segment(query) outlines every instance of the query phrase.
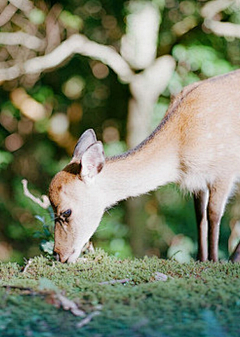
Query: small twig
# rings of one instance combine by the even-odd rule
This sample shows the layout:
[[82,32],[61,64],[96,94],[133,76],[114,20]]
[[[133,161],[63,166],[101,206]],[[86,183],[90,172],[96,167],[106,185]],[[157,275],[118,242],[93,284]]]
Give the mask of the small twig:
[[80,328],[88,324],[92,319],[94,317],[100,314],[100,312],[98,311],[94,311],[96,312],[93,312],[90,314],[85,318],[78,323],[77,323],[76,327],[79,328]]
[[11,4],[8,4],[2,11],[0,15],[0,27],[4,25],[13,17],[17,10],[17,8]]
[[202,7],[201,14],[204,19],[204,23],[205,27],[209,29],[215,34],[219,36],[230,37],[234,37],[239,38],[240,36],[240,25],[235,23],[219,21],[219,16],[217,15],[232,5],[236,1],[232,0],[227,1],[225,0],[217,0],[213,1],[209,1]]
[[130,279],[126,278],[127,279],[113,280],[101,282],[98,284],[100,285],[112,284],[111,285],[113,284],[120,283],[124,284],[122,283],[126,283],[130,281]]
[[33,3],[29,0],[20,1],[18,0],[9,0],[10,3],[16,7],[24,12],[29,12],[33,7]]
[[22,181],[23,187],[23,191],[25,196],[29,198],[34,202],[40,206],[41,207],[45,209],[47,209],[50,205],[50,203],[49,199],[46,195],[42,195],[42,201],[41,199],[36,197],[32,195],[30,191],[29,191],[27,186],[28,182],[26,179],[23,179]]
[[29,259],[28,263],[27,263],[22,272],[24,273],[28,271],[27,270],[32,263],[32,259]]
[[83,317],[87,314],[83,311],[84,310],[79,309],[77,305],[74,301],[69,299],[65,296],[59,293],[52,290],[46,290],[36,291],[33,289],[29,287],[18,286],[14,285],[0,285],[0,287],[8,289],[15,289],[29,293],[33,295],[40,295],[51,298],[51,304],[58,308],[62,306],[63,310],[70,311],[74,316]]
[[56,293],[55,296],[60,302],[63,309],[65,310],[69,310],[73,315],[78,316],[82,316],[82,317],[86,315],[84,311],[78,308],[77,304],[73,301],[69,299],[63,295],[59,293]]
[[13,285],[2,285],[0,286],[1,288],[12,289],[17,289],[22,291],[26,291],[33,292],[33,289],[32,289],[28,287],[19,286]]

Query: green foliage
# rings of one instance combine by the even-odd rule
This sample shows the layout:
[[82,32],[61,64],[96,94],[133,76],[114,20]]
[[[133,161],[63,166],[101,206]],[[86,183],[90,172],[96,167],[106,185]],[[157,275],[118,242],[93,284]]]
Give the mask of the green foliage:
[[79,16],[75,15],[74,15],[68,11],[64,11],[66,10],[62,11],[60,15],[60,19],[64,24],[66,26],[72,28],[76,30],[81,30],[83,27],[83,21]]
[[4,151],[0,151],[0,170],[7,166],[11,163],[13,159],[13,155],[11,153]]
[[38,24],[36,25],[43,24],[44,22],[46,17],[45,13],[42,10],[35,8],[31,10],[29,14],[29,20],[34,24]]
[[[201,72],[202,75],[206,77],[211,77],[219,75],[234,70],[234,68],[229,61],[225,59],[224,54],[221,53],[213,48],[208,46],[203,45],[199,44],[193,44],[186,46],[179,44],[175,45],[173,49],[173,55],[179,63],[184,64],[190,71],[195,72]],[[190,81],[185,84],[189,84],[192,82]]]
[[96,241],[96,246],[103,248],[107,252],[121,258],[125,258],[132,255],[132,251],[129,242],[129,230],[128,226],[124,222],[124,210],[120,208],[116,208],[112,210],[105,214],[97,231],[94,236],[94,244]]
[[[40,246],[41,251],[43,251],[47,256],[51,256],[53,255],[54,237],[54,233],[53,235],[54,229],[54,214],[51,206],[48,209],[49,216],[47,222],[45,216],[41,216],[37,215],[35,217],[42,225],[42,230],[40,231],[36,231],[33,236],[36,238],[40,238],[41,239]],[[49,219],[50,216],[50,221]]]

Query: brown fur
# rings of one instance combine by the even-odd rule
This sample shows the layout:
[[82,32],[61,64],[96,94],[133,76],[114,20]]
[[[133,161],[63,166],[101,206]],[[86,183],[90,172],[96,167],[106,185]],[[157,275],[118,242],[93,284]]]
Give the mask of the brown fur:
[[60,256],[61,261],[75,262],[80,250],[97,228],[104,210],[120,200],[139,195],[171,182],[179,184],[182,188],[194,193],[195,205],[199,234],[199,259],[203,261],[207,259],[215,261],[218,259],[218,242],[220,221],[224,211],[227,200],[236,183],[240,178],[240,69],[228,74],[192,84],[184,89],[172,102],[163,120],[150,136],[135,148],[121,155],[112,157],[105,160],[102,153],[103,149],[101,143],[97,141],[94,133],[91,129],[84,133],[77,143],[72,160],[66,168],[55,176],[50,186],[50,199],[57,215],[69,208],[73,211],[68,223],[56,224],[55,233],[55,250]]

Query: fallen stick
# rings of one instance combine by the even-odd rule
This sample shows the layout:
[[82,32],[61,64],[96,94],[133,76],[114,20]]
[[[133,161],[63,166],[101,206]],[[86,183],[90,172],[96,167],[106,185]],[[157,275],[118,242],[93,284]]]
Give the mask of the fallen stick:
[[127,278],[125,279],[113,280],[101,282],[100,281],[99,285],[111,284],[112,286],[112,284],[121,283],[126,283],[130,281],[131,280]]
[[77,328],[80,328],[88,324],[92,319],[94,317],[100,314],[100,311],[96,311],[91,313],[87,316],[87,317],[83,319],[78,323],[76,325]]

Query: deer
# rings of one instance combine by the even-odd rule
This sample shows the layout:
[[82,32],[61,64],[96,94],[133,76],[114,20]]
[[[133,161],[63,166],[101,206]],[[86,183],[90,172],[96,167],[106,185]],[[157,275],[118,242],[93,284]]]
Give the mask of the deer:
[[[207,79],[188,85],[172,100],[164,117],[156,129],[136,147],[122,154],[110,157],[105,157],[102,141],[98,141],[93,130],[89,129],[82,134],[76,145],[71,159],[68,165],[55,175],[50,184],[49,191],[49,198],[55,214],[54,245],[54,252],[60,262],[75,262],[78,258],[83,247],[89,240],[97,229],[105,211],[122,200],[132,197],[136,197],[170,183],[178,184],[182,190],[187,191],[193,194],[198,232],[198,260],[218,262],[218,252],[220,223],[229,197],[234,194],[236,185],[240,177],[240,69],[225,74]],[[240,250],[238,245],[236,250],[239,255]]]

